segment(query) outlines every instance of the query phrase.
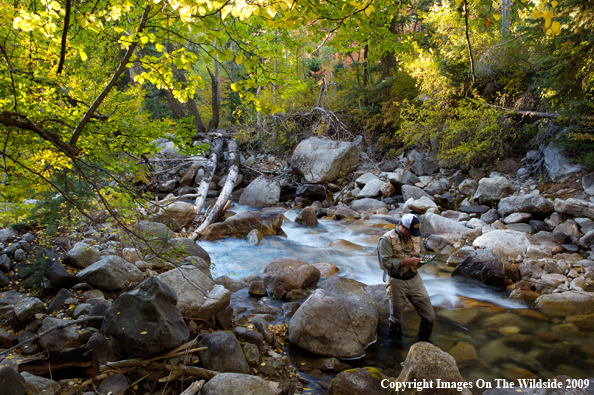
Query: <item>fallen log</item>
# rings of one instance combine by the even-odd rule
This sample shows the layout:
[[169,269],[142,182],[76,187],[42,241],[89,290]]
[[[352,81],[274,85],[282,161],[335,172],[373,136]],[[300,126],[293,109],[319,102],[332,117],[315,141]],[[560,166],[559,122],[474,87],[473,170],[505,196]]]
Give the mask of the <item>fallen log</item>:
[[223,145],[223,139],[217,138],[219,139],[215,139],[211,148],[211,156],[208,161],[204,168],[205,169],[205,173],[197,192],[197,196],[194,204],[194,208],[197,216],[200,216],[208,192],[209,186],[213,176],[216,171],[218,161],[221,156]]
[[202,388],[205,382],[204,380],[199,380],[201,381],[196,381],[191,384],[181,395],[196,395]]
[[[176,366],[166,365],[160,370],[170,372],[171,376],[176,378],[183,377],[194,377],[200,379],[209,380],[216,376],[219,372],[192,366]],[[168,376],[160,379],[159,378],[159,382],[164,382],[173,381],[173,379]]]
[[90,378],[96,376],[99,372],[99,367],[96,359],[93,358],[93,350],[85,348],[78,348],[73,350],[53,351],[49,351],[45,356],[29,358],[18,364],[18,373],[27,372],[34,375],[59,380],[71,378],[79,378],[83,377]]
[[230,139],[227,141],[228,147],[228,158],[229,170],[225,184],[215,204],[211,208],[200,225],[189,237],[194,241],[200,234],[217,216],[221,210],[228,202],[236,181],[239,172],[238,157],[238,146],[234,139]]

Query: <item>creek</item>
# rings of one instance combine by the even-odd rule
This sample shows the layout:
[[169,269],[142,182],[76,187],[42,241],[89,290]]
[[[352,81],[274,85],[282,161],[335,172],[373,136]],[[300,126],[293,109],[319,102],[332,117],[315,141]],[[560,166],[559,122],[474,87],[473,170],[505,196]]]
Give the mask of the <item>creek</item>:
[[[563,319],[553,319],[508,298],[506,294],[466,279],[451,276],[452,268],[439,261],[434,261],[421,269],[422,278],[436,311],[437,318],[432,337],[433,344],[457,357],[459,370],[466,380],[475,383],[480,379],[493,383],[498,379],[514,380],[532,378],[545,380],[563,374],[575,379],[594,378],[594,328],[578,330]],[[381,220],[321,220],[316,227],[303,227],[293,222],[299,211],[291,209],[284,214],[283,230],[288,237],[266,236],[259,245],[251,245],[245,239],[231,238],[215,241],[201,241],[200,245],[209,253],[215,266],[213,276],[225,275],[237,279],[254,274],[261,277],[266,266],[273,260],[284,257],[302,260],[312,264],[324,262],[336,265],[340,270],[338,275],[370,285],[382,284],[382,272],[378,266],[375,249],[380,236],[395,226]],[[363,359],[342,361],[354,367],[372,366],[378,368],[388,376],[397,377],[411,345],[416,342],[416,332],[420,319],[414,311],[408,311],[404,327],[405,341],[404,347],[398,348],[389,340],[387,323],[380,321],[376,343],[369,346]],[[300,375],[311,381],[307,386],[315,394],[327,394],[327,388],[335,374],[319,369],[321,359],[301,352],[293,347],[289,347],[289,356]],[[248,296],[246,289],[233,294],[232,305],[252,306],[262,302]],[[234,206],[233,212],[255,209],[243,206]],[[281,303],[270,298],[266,302],[271,306],[280,307]],[[480,395],[485,389],[477,389],[475,384],[472,392]],[[282,317],[278,320],[288,322],[290,318]]]

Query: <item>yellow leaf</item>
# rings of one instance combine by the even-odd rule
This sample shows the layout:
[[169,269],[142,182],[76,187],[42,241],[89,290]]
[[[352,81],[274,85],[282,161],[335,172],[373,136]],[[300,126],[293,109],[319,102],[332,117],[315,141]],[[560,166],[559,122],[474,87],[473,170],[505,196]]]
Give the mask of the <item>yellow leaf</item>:
[[364,12],[366,16],[369,16],[373,13],[374,9],[374,8],[371,4],[370,6],[366,8]]
[[202,16],[206,15],[206,11],[207,12],[205,8],[201,6],[198,11],[201,16]]
[[242,64],[244,59],[243,58],[242,56],[237,56],[235,59],[235,63],[238,65]]
[[558,33],[560,32],[560,23],[558,21],[554,21],[552,24],[551,29],[552,27],[553,32]]
[[224,20],[232,9],[232,7],[227,5],[221,9],[221,19]]
[[552,20],[551,22],[551,19],[545,19],[545,28],[550,28],[551,24]]
[[144,331],[139,334],[145,335],[149,332],[146,331]]
[[144,44],[148,43],[149,39],[147,36],[142,36],[140,37],[140,41],[143,45]]
[[456,4],[457,8],[458,7],[462,4],[462,0],[455,0]]
[[79,52],[80,57],[83,62],[87,60],[88,57],[87,56],[85,52],[81,50]]
[[541,14],[541,12],[537,10],[533,10],[532,13],[532,15],[533,19],[537,19],[540,18]]
[[233,17],[238,18],[241,13],[242,9],[236,6],[234,7],[232,7],[231,13]]
[[551,2],[551,4],[552,8],[556,8],[556,7],[558,4],[559,3],[555,0]]
[[501,16],[498,14],[493,14],[493,18],[498,21],[498,19],[499,21]]
[[553,18],[554,14],[552,11],[548,10],[543,12],[542,15],[544,19],[549,19],[549,20]]
[[270,17],[274,17],[276,14],[276,10],[272,7],[267,7],[267,11],[270,16]]

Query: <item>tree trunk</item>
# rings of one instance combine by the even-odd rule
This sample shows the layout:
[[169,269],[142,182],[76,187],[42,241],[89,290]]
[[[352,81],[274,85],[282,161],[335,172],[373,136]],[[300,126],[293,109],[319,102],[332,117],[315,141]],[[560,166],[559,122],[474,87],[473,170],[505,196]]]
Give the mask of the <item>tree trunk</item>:
[[209,121],[208,131],[212,131],[217,129],[219,124],[220,112],[220,63],[218,60],[218,55],[215,55],[214,75],[207,69],[210,75],[212,83],[212,118],[210,122]]
[[368,54],[369,50],[369,46],[367,43],[364,47],[363,58],[363,89],[367,88],[369,75]]
[[195,240],[206,227],[216,219],[221,209],[226,205],[230,195],[234,188],[235,182],[237,178],[239,170],[238,161],[238,148],[234,139],[227,139],[228,147],[228,158],[229,170],[225,184],[219,195],[218,199],[206,216],[202,223],[190,237]]
[[198,189],[198,196],[195,201],[194,207],[196,215],[200,215],[207,195],[209,186],[212,178],[216,170],[218,161],[221,156],[222,147],[223,143],[223,139],[217,138],[214,142],[211,147],[211,156],[208,162],[205,166],[205,173],[203,178]]
[[470,69],[473,85],[476,81],[476,79],[474,67],[474,62],[471,45],[469,35],[468,12],[468,7],[467,0],[463,0],[464,9],[465,29],[465,34],[470,64]]
[[[188,100],[186,106],[188,111],[190,115],[194,117],[193,122],[198,132],[206,132],[205,128],[195,102],[192,95]],[[174,78],[185,86],[187,84],[187,80],[183,71],[178,69],[173,63],[172,66],[172,70]],[[168,95],[166,92],[167,99],[170,104],[172,110],[176,115],[181,112],[173,107],[175,106],[171,106],[172,101],[178,102],[176,107],[181,107],[181,104],[173,96],[172,92],[170,90]],[[173,44],[169,42],[165,42],[165,46],[170,55],[174,50]]]

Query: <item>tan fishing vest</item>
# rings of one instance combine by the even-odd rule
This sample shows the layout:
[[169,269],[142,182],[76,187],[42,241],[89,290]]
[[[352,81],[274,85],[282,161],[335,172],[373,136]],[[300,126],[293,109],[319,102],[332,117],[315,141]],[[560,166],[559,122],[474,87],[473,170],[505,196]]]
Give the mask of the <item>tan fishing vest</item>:
[[[382,235],[391,242],[394,257],[401,260],[412,257],[417,257],[420,255],[421,247],[421,237],[413,237],[409,238],[399,235],[396,229],[394,229]],[[416,273],[418,266],[409,266],[399,267],[398,272],[400,275],[406,272],[409,268]]]

